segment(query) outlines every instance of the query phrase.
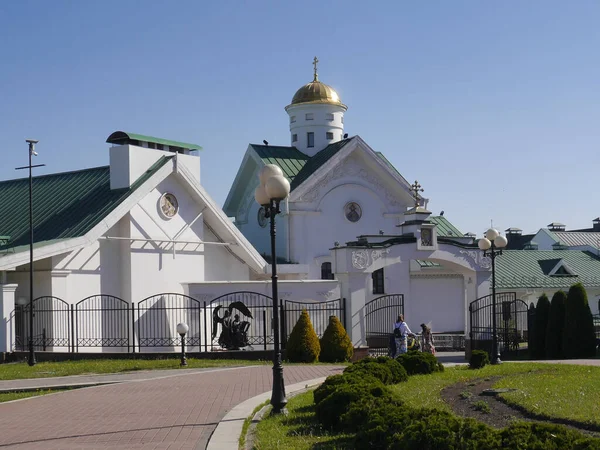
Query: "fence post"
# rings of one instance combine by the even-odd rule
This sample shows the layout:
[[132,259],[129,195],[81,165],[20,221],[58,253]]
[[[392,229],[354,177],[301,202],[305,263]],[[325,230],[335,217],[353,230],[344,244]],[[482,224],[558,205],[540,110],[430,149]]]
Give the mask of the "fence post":
[[70,305],[71,315],[71,325],[70,329],[71,341],[70,349],[74,354],[75,350],[75,318],[74,305],[72,304]]
[[[130,352],[135,353],[135,305],[133,301],[132,300],[131,307],[131,321],[128,320],[128,328],[127,332],[128,338],[128,353],[130,350],[130,346],[132,351]],[[131,339],[131,346],[129,340],[129,339]]]
[[204,301],[204,339],[205,345],[204,343],[205,348],[205,352],[208,352],[208,342],[207,325],[206,306],[206,301]]
[[266,352],[267,349],[267,332],[266,315],[266,311],[264,308],[262,312],[263,320],[263,347]]
[[347,333],[348,331],[346,320],[346,298],[342,298],[342,306],[343,312],[342,310],[343,318],[343,323],[344,329],[345,329]]
[[46,328],[43,328],[42,333],[42,347],[43,351],[46,351],[47,348],[46,343]]
[[280,299],[280,312],[281,322],[280,333],[281,333],[280,337],[280,341],[282,344],[282,349],[286,349],[287,345],[287,324],[285,312],[284,304],[283,300]]

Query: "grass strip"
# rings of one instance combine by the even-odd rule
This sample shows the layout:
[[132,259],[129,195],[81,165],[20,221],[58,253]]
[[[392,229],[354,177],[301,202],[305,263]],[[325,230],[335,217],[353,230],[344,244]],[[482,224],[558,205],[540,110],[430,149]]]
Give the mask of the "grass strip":
[[258,361],[215,359],[199,359],[189,358],[187,367],[180,367],[180,359],[174,358],[152,360],[140,359],[106,359],[51,362],[41,362],[31,367],[24,362],[16,363],[0,364],[0,380],[10,380],[32,378],[47,378],[64,376],[117,373],[146,370],[155,370],[197,368],[205,368],[262,365],[271,363],[267,361]]
[[68,390],[70,389],[39,389],[41,390],[22,392],[18,392],[0,393],[0,403],[5,402],[16,400],[44,395],[58,392]]
[[255,415],[264,407],[270,403],[270,400],[266,400],[255,408],[249,417],[245,419],[239,440],[239,448],[244,450],[246,442],[246,435]]
[[287,404],[288,416],[281,415],[264,417],[256,426],[255,434],[254,449],[259,450],[283,449],[306,450],[314,448],[325,449],[351,449],[353,436],[345,434],[331,433],[323,429],[316,419],[313,397],[313,390],[292,397]]

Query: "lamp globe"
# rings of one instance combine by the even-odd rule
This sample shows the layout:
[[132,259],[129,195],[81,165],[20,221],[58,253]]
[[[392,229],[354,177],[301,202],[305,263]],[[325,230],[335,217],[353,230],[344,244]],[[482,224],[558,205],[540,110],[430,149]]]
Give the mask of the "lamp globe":
[[185,323],[179,323],[176,328],[179,335],[184,336],[188,331],[189,330],[189,326]]
[[478,241],[478,245],[480,249],[484,251],[490,249],[491,245],[491,241],[490,240],[486,238],[483,238]]
[[267,181],[272,177],[279,175],[279,176],[283,176],[283,173],[280,167],[274,164],[266,164],[261,170],[259,174],[259,178],[261,185],[266,185]]
[[288,180],[281,175],[277,175],[279,176],[274,176],[268,179],[265,188],[267,195],[270,199],[279,200],[285,199],[289,195],[290,189],[290,184]]

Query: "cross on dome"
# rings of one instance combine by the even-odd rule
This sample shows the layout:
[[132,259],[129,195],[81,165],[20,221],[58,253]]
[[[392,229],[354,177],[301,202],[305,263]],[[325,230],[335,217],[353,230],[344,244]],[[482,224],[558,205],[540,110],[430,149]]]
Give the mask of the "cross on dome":
[[415,207],[419,207],[419,192],[424,192],[424,190],[417,180],[416,179],[412,186],[411,187],[412,192],[413,190],[413,195],[415,202]]
[[314,77],[313,81],[315,82],[319,80],[318,79],[317,65],[319,61],[317,57],[315,56],[313,60],[314,72]]

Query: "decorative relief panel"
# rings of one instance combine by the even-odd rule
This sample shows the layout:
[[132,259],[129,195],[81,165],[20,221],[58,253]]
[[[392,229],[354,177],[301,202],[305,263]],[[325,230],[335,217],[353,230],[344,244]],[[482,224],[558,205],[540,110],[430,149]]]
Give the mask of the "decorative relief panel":
[[321,296],[328,300],[332,297],[333,297],[334,293],[331,291],[320,291],[316,293]]
[[397,201],[394,195],[386,189],[378,177],[375,176],[351,158],[347,158],[338,164],[322,179],[303,195],[298,200],[305,202],[314,202],[318,197],[322,188],[326,187],[333,181],[345,177],[349,177],[363,180],[372,185],[375,190],[381,192],[390,206],[397,206],[395,207],[405,206]]
[[488,257],[484,257],[482,251],[470,250],[460,250],[459,254],[460,253],[466,255],[464,259],[470,258],[474,263],[476,265],[483,269],[491,269],[491,259]]
[[386,254],[388,254],[390,250],[386,248],[387,249],[379,249],[370,251],[365,249],[366,250],[360,250],[352,251],[352,265],[356,268],[361,270],[371,266],[375,262]]

